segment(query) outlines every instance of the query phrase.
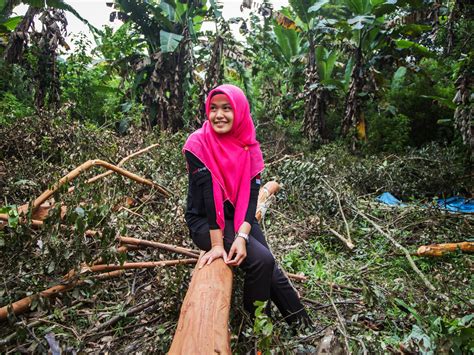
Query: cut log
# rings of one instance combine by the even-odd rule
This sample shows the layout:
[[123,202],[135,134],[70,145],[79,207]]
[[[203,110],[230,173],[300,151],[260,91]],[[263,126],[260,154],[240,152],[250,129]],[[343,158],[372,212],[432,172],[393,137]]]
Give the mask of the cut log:
[[[182,305],[178,323],[169,354],[231,354],[228,324],[232,289],[232,270],[222,259],[218,259],[200,269],[195,268],[189,287]],[[269,182],[260,189],[256,215],[257,221],[261,219],[267,208],[272,196],[281,188],[276,182]]]
[[474,252],[474,242],[461,242],[457,243],[453,243],[435,244],[424,246],[420,246],[417,251],[417,256],[426,256],[439,257],[451,252],[458,250],[471,253]]
[[230,354],[230,334],[228,328],[228,323],[232,290],[232,271],[221,258],[211,264],[200,269],[196,265],[188,291],[182,305],[180,316],[169,354]]

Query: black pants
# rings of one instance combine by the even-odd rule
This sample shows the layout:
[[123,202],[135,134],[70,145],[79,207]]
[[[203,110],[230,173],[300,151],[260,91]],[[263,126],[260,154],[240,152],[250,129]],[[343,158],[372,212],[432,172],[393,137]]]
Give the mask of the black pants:
[[[247,246],[247,256],[240,266],[245,272],[244,290],[243,294],[244,300],[244,307],[250,314],[253,319],[255,308],[254,301],[266,301],[271,299],[280,311],[287,322],[291,324],[298,320],[307,321],[309,318],[295,290],[292,286],[287,278],[277,265],[258,223],[254,222],[250,231],[249,242]],[[191,236],[195,244],[202,250],[207,251],[211,249],[211,243],[208,224],[204,223],[196,230],[191,232]],[[224,235],[224,248],[228,253],[234,240],[234,232],[233,220],[226,220]]]

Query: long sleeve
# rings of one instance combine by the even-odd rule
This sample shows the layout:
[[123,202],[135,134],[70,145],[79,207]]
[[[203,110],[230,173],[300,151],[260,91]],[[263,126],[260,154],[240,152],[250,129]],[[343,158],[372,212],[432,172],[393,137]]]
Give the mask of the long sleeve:
[[252,224],[255,219],[258,198],[261,182],[260,178],[260,174],[257,175],[257,176],[253,178],[251,182],[250,197],[248,206],[245,218],[245,221],[249,223],[250,224]]
[[210,173],[203,163],[195,156],[191,153],[189,151],[185,151],[185,155],[187,162],[190,175],[190,178],[202,192],[203,199],[209,226],[210,229],[219,229],[216,219],[216,211],[215,207],[212,183],[212,178]]

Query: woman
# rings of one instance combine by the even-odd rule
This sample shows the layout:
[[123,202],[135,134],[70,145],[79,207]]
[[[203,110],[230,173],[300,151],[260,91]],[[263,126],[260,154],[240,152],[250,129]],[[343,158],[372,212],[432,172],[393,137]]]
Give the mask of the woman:
[[260,174],[264,167],[263,157],[257,140],[248,102],[242,90],[232,85],[221,85],[210,92],[206,102],[206,112],[208,119],[201,128],[190,135],[183,149],[187,161],[189,180],[186,219],[194,243],[201,249],[208,252],[201,258],[199,269],[221,257],[229,266],[238,266],[245,271],[244,294],[244,307],[253,318],[255,309],[254,302],[272,300],[290,324],[299,319],[309,319],[297,295],[287,278],[278,267],[255,218],[256,208],[260,184]]

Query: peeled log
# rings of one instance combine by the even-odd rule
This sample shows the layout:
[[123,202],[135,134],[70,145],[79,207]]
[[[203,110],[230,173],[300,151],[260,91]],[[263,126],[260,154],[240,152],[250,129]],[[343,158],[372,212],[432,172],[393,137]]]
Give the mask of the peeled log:
[[[181,308],[179,320],[169,353],[170,354],[231,354],[230,343],[230,335],[228,326],[232,289],[232,269],[226,265],[222,259],[218,259],[200,269],[195,268],[190,284]],[[256,218],[260,221],[275,193],[279,191],[280,187],[278,183],[272,181],[267,183],[260,191],[257,206]]]
[[174,339],[168,354],[231,354],[230,345],[230,334],[228,328],[228,323],[232,290],[232,269],[226,265],[222,259],[219,259],[201,269],[195,268],[191,282],[183,303]]
[[474,242],[462,242],[458,243],[454,243],[434,244],[426,246],[420,246],[417,251],[417,256],[430,256],[439,257],[444,255],[447,253],[452,252],[458,250],[465,252],[474,252]]

